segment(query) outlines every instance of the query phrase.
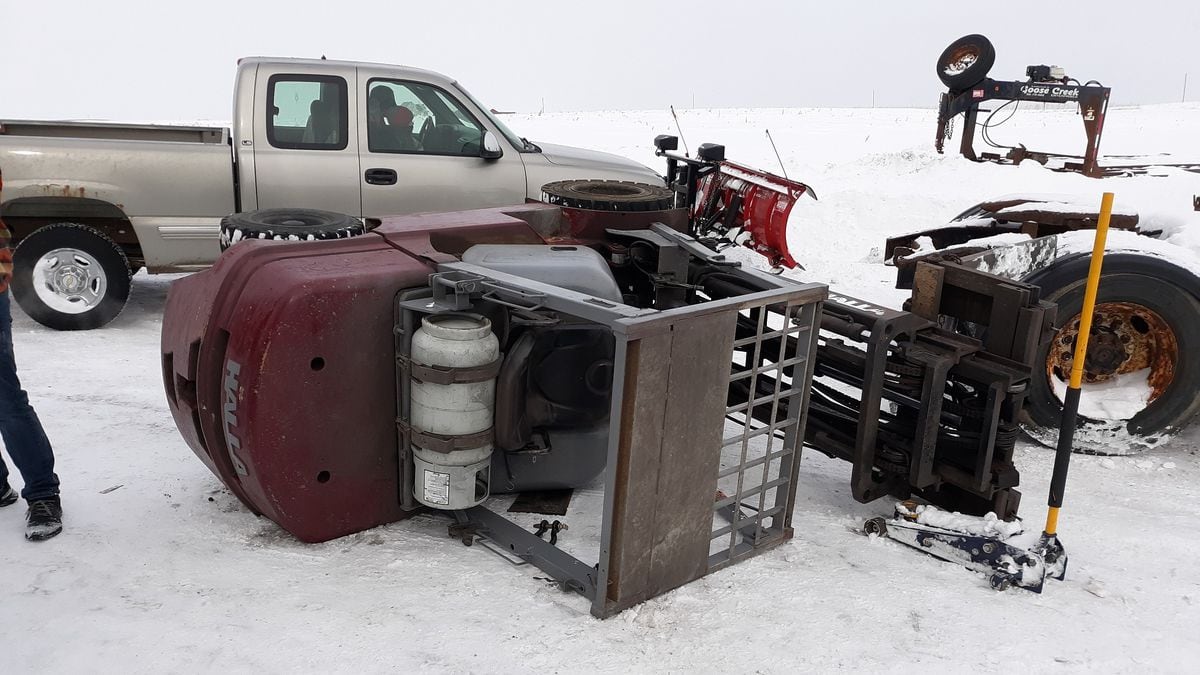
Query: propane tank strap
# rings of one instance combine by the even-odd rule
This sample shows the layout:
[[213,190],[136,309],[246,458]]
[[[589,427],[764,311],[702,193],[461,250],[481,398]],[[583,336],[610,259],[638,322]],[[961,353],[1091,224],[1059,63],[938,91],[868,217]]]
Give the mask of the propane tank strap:
[[494,429],[490,428],[473,434],[461,435],[450,435],[422,432],[402,421],[398,424],[408,433],[409,441],[412,445],[434,452],[447,453],[459,450],[479,448],[483,446],[492,444],[494,439]]
[[412,379],[426,383],[442,385],[475,383],[489,380],[498,376],[502,362],[502,356],[491,362],[480,366],[460,367],[428,365],[420,364],[410,361],[408,365]]

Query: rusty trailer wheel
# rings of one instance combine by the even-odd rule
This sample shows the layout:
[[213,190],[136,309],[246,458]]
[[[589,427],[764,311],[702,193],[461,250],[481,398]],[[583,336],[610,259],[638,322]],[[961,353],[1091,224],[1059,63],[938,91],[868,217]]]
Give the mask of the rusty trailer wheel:
[[[1162,396],[1173,380],[1179,355],[1178,340],[1172,327],[1155,312],[1144,306],[1129,302],[1109,302],[1096,305],[1081,382],[1085,385],[1093,385],[1120,380],[1122,375],[1145,373],[1147,404]],[[1053,385],[1056,381],[1065,387],[1073,367],[1074,352],[1080,325],[1080,315],[1074,315],[1055,334],[1046,359],[1046,374]]]
[[984,35],[972,34],[958,39],[946,48],[937,61],[937,74],[945,86],[954,91],[961,91],[976,85],[986,77],[995,61],[995,50],[991,42]]
[[[1105,260],[1083,373],[1079,416],[1080,428],[1125,429],[1145,447],[1184,427],[1200,409],[1200,303],[1188,288],[1198,283],[1189,273],[1162,260],[1142,256],[1117,254]],[[1026,408],[1029,431],[1037,440],[1054,442],[1074,358],[1088,259],[1083,256],[1061,264],[1033,282],[1041,285],[1046,298],[1058,304],[1057,330],[1041,354],[1044,367],[1034,378]],[[1086,434],[1077,434],[1076,450],[1106,454],[1124,454],[1141,448],[1124,447]]]

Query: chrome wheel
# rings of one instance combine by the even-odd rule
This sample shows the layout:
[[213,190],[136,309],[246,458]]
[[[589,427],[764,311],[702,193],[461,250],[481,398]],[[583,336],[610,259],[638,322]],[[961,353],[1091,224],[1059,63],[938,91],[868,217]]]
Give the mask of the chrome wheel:
[[33,288],[38,298],[47,306],[56,311],[69,314],[81,314],[94,308],[104,299],[107,289],[107,279],[103,268],[96,258],[83,250],[72,248],[60,248],[49,251],[38,259],[33,268]]

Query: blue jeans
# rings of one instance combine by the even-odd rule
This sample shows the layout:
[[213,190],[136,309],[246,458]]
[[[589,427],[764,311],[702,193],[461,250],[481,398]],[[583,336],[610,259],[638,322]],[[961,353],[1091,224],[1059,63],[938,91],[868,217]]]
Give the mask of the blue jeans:
[[[23,497],[27,502],[57,495],[59,491],[59,480],[54,471],[54,458],[51,446],[36,413],[30,405],[27,396],[18,379],[12,338],[12,322],[9,293],[3,291],[0,295],[0,435],[9,455],[24,479]],[[7,484],[9,470],[0,457],[0,485]]]

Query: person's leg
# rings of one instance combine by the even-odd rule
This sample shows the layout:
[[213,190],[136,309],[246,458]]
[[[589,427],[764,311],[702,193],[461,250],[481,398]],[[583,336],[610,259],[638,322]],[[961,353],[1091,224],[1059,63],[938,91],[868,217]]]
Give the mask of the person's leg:
[[0,507],[8,506],[15,503],[19,498],[15,491],[9,486],[8,479],[8,469],[4,462],[2,457],[0,457]]
[[[12,325],[9,294],[0,292],[0,433],[9,455],[25,481],[21,496],[28,502],[57,496],[59,491],[59,480],[54,471],[54,460],[53,451],[35,411],[29,404],[27,394],[21,387],[17,374],[12,339]],[[6,466],[0,476],[7,478]]]
[[18,497],[11,488],[8,480],[9,476],[9,470],[2,456],[0,456],[0,507],[11,505],[17,501]]
[[2,456],[0,456],[0,491],[6,486],[9,485],[8,481],[9,471]]

